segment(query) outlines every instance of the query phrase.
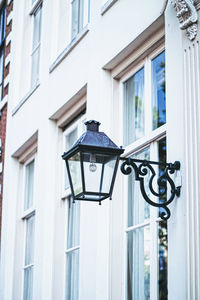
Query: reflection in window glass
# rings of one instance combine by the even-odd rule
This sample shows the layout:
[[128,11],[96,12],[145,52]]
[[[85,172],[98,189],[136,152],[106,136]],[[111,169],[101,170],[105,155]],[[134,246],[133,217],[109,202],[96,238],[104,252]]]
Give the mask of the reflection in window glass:
[[[167,300],[168,298],[168,287],[167,276],[168,254],[168,245],[167,226],[167,222],[165,221],[160,221],[158,225],[158,264],[159,270],[158,274],[159,286],[158,285],[159,300]],[[159,161],[164,162],[166,162],[166,137],[158,142],[158,147]],[[160,177],[163,173],[165,168],[161,165],[159,168],[159,175]],[[166,195],[161,197],[160,197],[159,201],[161,202],[166,201]],[[159,211],[159,215],[161,214],[162,210],[160,207]],[[160,192],[162,191],[160,188]]]
[[[144,200],[140,190],[140,185],[139,181],[135,181],[135,175],[134,170],[128,177],[128,227],[135,225],[139,223],[143,223],[146,219],[149,219],[150,215],[150,213],[149,204],[145,201]],[[150,160],[150,153],[149,148],[146,148],[146,149],[140,152],[133,156],[133,158]],[[145,181],[146,191],[148,195],[148,187],[149,175],[145,175]]]
[[152,102],[153,122],[153,130],[161,126],[166,123],[166,105],[165,84],[165,52],[162,52],[162,53],[152,60]]
[[[77,139],[78,135],[77,130],[77,128],[76,128],[66,136],[66,144],[65,151],[66,151],[70,150]],[[68,189],[70,187],[69,182],[68,176],[66,168],[65,169],[65,189]]]
[[65,299],[68,300],[78,300],[79,296],[79,262],[80,250],[79,246],[80,242],[80,201],[76,201],[75,203],[72,203],[72,199],[69,199],[68,202],[69,203],[68,210],[68,215],[67,238],[67,245],[66,258],[66,284]]
[[134,300],[138,299],[145,300],[150,300],[150,230],[149,226],[145,226],[147,227],[137,229],[131,232],[127,232],[127,287],[126,300]]
[[25,197],[24,206],[24,210],[26,210],[32,207],[33,205],[33,194],[34,176],[34,159],[33,161],[28,164],[27,163],[26,170],[25,187]]
[[124,108],[125,106],[124,115],[125,124],[124,129],[125,145],[127,145],[133,142],[142,137],[143,137],[144,133],[144,68],[143,68],[135,74],[124,83],[124,101],[125,99]]
[[39,79],[39,72],[40,54],[40,46],[41,32],[41,28],[42,10],[42,6],[40,5],[34,14],[34,21],[33,36],[32,55],[32,60],[31,79],[31,87],[33,88],[37,83]]

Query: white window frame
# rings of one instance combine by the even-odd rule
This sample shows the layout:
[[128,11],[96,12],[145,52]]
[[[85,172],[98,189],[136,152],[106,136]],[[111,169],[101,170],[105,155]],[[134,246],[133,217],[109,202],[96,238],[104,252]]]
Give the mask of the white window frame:
[[[70,41],[74,40],[84,29],[90,21],[90,0],[84,0],[84,5],[82,15],[83,13],[83,24],[82,28],[79,28],[79,23],[78,25],[78,31],[76,35],[72,36],[72,5],[74,0],[70,0],[70,26],[69,31]],[[79,20],[77,21],[79,22]],[[79,9],[80,11],[80,8]]]
[[[33,69],[32,65],[33,61],[33,56],[36,51],[40,48],[41,48],[41,42],[42,24],[42,16],[43,4],[43,0],[35,0],[32,5],[32,1],[30,0],[30,8],[29,15],[31,16],[32,20],[32,36],[31,43],[32,41],[31,49],[30,58],[31,56],[30,78],[30,82],[31,90],[38,86],[39,84],[40,65],[40,60],[41,52],[39,55],[39,63],[38,74],[38,78],[37,78],[36,82],[32,82],[32,73]],[[40,40],[38,44],[33,48],[34,29],[34,22],[35,14],[40,7],[41,11],[41,19],[40,36]]]
[[[67,234],[68,230],[68,226],[69,210],[69,201],[71,201],[71,205],[74,205],[73,200],[71,196],[68,196],[65,202],[65,210],[66,214],[65,221],[66,219],[66,224],[65,229],[66,227],[65,240],[65,266],[64,283],[65,281],[64,288],[65,292],[64,293],[64,300],[66,300],[67,286],[66,278],[67,268],[67,254],[72,253],[76,251],[79,251],[79,261],[80,259],[80,244],[72,247],[71,248],[67,248],[67,244],[68,238]],[[80,262],[79,264],[79,280],[80,278]],[[81,206],[80,209],[80,214],[81,212]],[[80,284],[80,279],[79,281],[79,286]],[[80,223],[80,220],[79,221]]]
[[[86,120],[86,114],[83,114],[83,115],[79,117],[68,127],[67,127],[63,133],[63,152],[66,152],[66,148],[65,150],[66,144],[66,137],[77,128],[77,139],[81,136],[84,131],[84,123]],[[63,200],[70,196],[71,194],[71,192],[70,187],[66,189],[65,188],[66,165],[64,161],[63,162],[63,174],[62,179],[63,177],[62,190],[62,198]]]
[[[34,216],[34,227],[35,229],[35,223],[36,219],[35,217],[36,213],[34,195],[34,191],[36,172],[36,163],[37,159],[36,154],[35,155],[31,157],[24,163],[23,168],[23,181],[22,179],[23,185],[22,199],[21,204],[21,219],[23,223],[24,227],[24,233],[23,252],[23,258],[22,277],[22,300],[24,296],[24,272],[26,268],[32,267],[34,268],[34,261],[32,264],[26,265],[25,264],[26,248],[27,228],[27,223],[28,219]],[[26,179],[26,169],[27,165],[31,163],[33,160],[34,162],[34,167],[33,186],[33,202],[32,207],[29,208],[25,210],[24,207],[25,199]],[[34,229],[33,245],[33,254],[35,251],[35,231]],[[33,288],[32,292],[34,296],[34,270],[33,271]]]
[[[152,131],[153,122],[152,121],[152,110],[151,65],[152,60],[165,50],[164,43],[162,45],[142,59],[128,72],[121,77],[119,87],[120,94],[119,111],[124,112],[124,82],[127,80],[143,67],[144,67],[144,117],[145,122],[144,127],[144,136],[125,147],[124,157],[129,157],[143,150],[149,146],[150,160],[158,161],[158,143],[161,139],[166,138],[167,128],[167,123]],[[150,217],[148,221],[129,227],[127,227],[127,222],[128,218],[127,213],[128,205],[128,176],[123,176],[123,190],[124,198],[127,199],[125,202],[124,213],[124,272],[124,299],[126,299],[126,294],[127,286],[126,288],[127,260],[127,232],[148,226],[150,226],[150,300],[158,300],[158,234],[157,225],[162,220],[158,215],[158,208],[150,206]],[[121,144],[123,144],[124,117],[124,113],[120,113],[120,134]],[[156,198],[152,196],[151,198],[156,201]]]

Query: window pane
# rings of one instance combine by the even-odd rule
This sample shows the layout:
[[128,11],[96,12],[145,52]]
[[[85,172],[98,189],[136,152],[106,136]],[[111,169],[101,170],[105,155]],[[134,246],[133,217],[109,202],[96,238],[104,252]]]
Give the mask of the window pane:
[[24,210],[26,210],[33,206],[33,194],[34,176],[34,161],[33,161],[27,165],[26,168],[26,172],[25,189],[25,195]]
[[[167,300],[168,298],[168,283],[167,279],[168,257],[168,237],[167,222],[165,221],[160,221],[158,225],[158,267],[159,265],[158,273],[159,287],[158,285],[159,300]],[[166,137],[158,142],[159,161],[164,162],[166,162]],[[159,175],[160,177],[163,173],[165,168],[163,166],[159,166]],[[166,201],[166,195],[160,197],[159,201],[161,202]],[[159,216],[163,210],[161,207],[159,210]],[[161,193],[161,188],[160,191]]]
[[155,129],[161,126],[166,123],[166,105],[165,84],[165,52],[162,52],[162,53],[152,60],[152,100],[153,120],[153,129]]
[[159,287],[158,285],[159,300],[167,300],[168,298],[168,283],[167,279],[168,261],[168,239],[167,226],[167,222],[165,221],[161,221],[158,225],[158,249],[159,253],[158,254],[158,268],[159,266],[158,273],[158,279]]
[[71,32],[71,36],[72,40],[78,33],[79,29],[79,1],[77,0],[73,0],[72,3],[72,21]]
[[[128,177],[128,227],[138,224],[143,222],[150,217],[150,213],[149,204],[144,200],[140,190],[140,185],[139,181],[135,181],[135,174],[133,169],[132,172]],[[149,148],[146,148],[146,149],[133,156],[133,158],[141,159],[145,159],[149,160],[150,158],[150,152]],[[148,184],[150,173],[149,174],[145,176],[145,181],[144,181],[147,195],[149,193],[148,188]]]
[[30,265],[28,264],[33,264],[34,246],[34,226],[35,216],[33,215],[27,219],[26,222],[26,240],[25,257],[25,266]]
[[3,42],[5,38],[6,21],[6,10],[4,6],[0,11],[0,47]]
[[40,43],[41,29],[41,5],[37,10],[34,15],[34,23],[33,40],[33,51],[37,45],[38,47],[39,41]]
[[32,68],[31,83],[31,87],[34,87],[36,85],[39,80],[39,69],[40,53],[40,47],[38,47],[34,52],[32,55]]
[[81,168],[80,157],[80,153],[78,153],[69,158],[68,163],[71,177],[72,183],[74,190],[74,194],[77,195],[82,192],[83,192],[82,182],[81,177]]
[[78,300],[79,298],[79,249],[76,250],[68,253],[66,254],[67,258],[66,277],[66,300]]
[[[77,139],[78,135],[77,137],[77,129],[78,128],[74,129],[71,133],[66,136],[66,145],[65,149],[66,151],[70,150]],[[65,170],[66,174],[65,172],[65,189],[69,188],[70,187],[67,171],[65,167],[66,172]]]
[[33,298],[33,266],[31,266],[27,268],[24,271],[24,287],[23,300],[32,300]]
[[144,68],[143,68],[135,74],[129,79],[124,83],[124,103],[125,107],[124,112],[124,127],[125,145],[127,145],[135,141],[140,138],[144,135]]
[[147,227],[137,229],[131,232],[127,232],[127,277],[126,300],[150,300],[150,230],[149,226],[145,226]]
[[71,199],[69,200],[68,215],[68,219],[67,238],[67,249],[77,246],[80,244],[80,201],[77,201],[74,203],[73,204]]

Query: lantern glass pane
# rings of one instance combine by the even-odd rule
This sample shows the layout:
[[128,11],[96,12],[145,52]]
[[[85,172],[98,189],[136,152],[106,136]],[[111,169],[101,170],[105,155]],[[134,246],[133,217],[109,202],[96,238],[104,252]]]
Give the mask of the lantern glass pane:
[[111,182],[112,184],[113,175],[117,159],[117,156],[113,157],[111,157],[109,161],[104,165],[104,173],[103,177],[102,184],[101,192],[104,193],[108,193],[110,192]]
[[80,158],[80,154],[79,152],[77,153],[71,157],[70,157],[68,161],[71,178],[73,187],[74,193],[75,196],[82,192],[83,192],[81,176],[81,169]]
[[118,158],[107,154],[87,153],[83,153],[83,161],[85,180],[85,188],[86,192],[103,193],[109,193],[114,171],[116,160]]

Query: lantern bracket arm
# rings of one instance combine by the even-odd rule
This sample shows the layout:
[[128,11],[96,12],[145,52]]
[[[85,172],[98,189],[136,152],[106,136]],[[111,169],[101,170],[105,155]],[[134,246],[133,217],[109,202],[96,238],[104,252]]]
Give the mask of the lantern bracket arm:
[[[129,175],[134,169],[135,176],[135,180],[140,182],[140,189],[143,197],[147,203],[155,207],[163,208],[160,215],[161,219],[165,220],[169,219],[171,213],[168,207],[169,204],[174,200],[175,196],[180,197],[180,192],[181,186],[176,187],[174,181],[170,175],[174,174],[176,171],[180,170],[180,166],[181,166],[179,161],[175,161],[174,163],[166,163],[147,160],[144,160],[132,158],[128,158],[120,157],[123,162],[121,166],[121,172],[125,175]],[[155,190],[153,183],[156,176],[156,172],[153,165],[162,166],[164,170],[161,174],[157,176],[157,190]],[[171,193],[167,193],[167,185],[169,185],[171,189]],[[150,194],[153,195],[153,201],[151,196],[150,198]],[[146,190],[148,186],[148,193]],[[158,201],[155,201],[157,197]]]

